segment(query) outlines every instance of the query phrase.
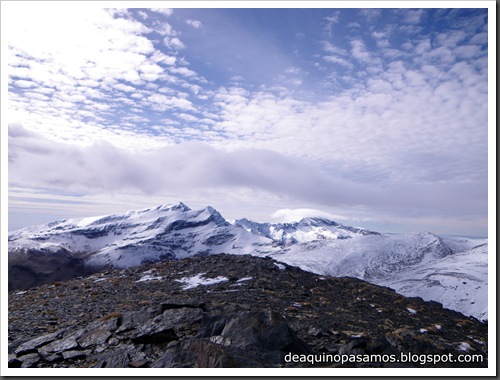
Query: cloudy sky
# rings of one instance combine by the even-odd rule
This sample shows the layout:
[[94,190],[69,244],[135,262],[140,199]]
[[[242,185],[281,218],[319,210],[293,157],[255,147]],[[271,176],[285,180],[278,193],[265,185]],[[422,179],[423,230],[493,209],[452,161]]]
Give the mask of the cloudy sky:
[[[1,104],[8,112],[8,131],[2,126],[3,140],[8,138],[8,186],[9,230],[63,218],[98,215],[182,201],[192,208],[214,206],[228,219],[246,217],[259,221],[282,221],[315,214],[327,215],[342,223],[391,232],[418,231],[487,236],[488,198],[488,9],[397,9],[349,8],[265,9],[136,8],[104,9],[100,2],[37,2],[28,7],[24,2],[2,2],[2,64],[7,65],[8,104]],[[125,6],[142,6],[129,1]]]

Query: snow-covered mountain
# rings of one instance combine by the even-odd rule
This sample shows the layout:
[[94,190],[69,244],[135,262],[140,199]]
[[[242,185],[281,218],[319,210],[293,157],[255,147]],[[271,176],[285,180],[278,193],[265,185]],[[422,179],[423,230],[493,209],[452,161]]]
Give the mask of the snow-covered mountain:
[[[88,218],[63,220],[50,223],[46,225],[30,227],[16,231],[9,235],[9,254],[28,250],[46,252],[56,252],[62,250],[70,252],[75,256],[86,256],[86,265],[98,268],[108,266],[116,268],[124,268],[169,259],[180,259],[188,256],[227,252],[233,250],[233,241],[245,240],[246,231],[235,228],[229,223],[214,209],[210,207],[194,211],[182,203],[170,206],[162,206],[119,214]],[[238,253],[247,253],[250,249],[244,244],[239,247]]]
[[192,256],[222,253],[270,256],[277,260],[323,275],[357,277],[379,285],[390,286],[402,294],[440,302],[445,306],[482,319],[487,319],[487,239],[450,238],[429,233],[405,234],[383,234],[355,227],[345,226],[324,218],[305,218],[298,222],[273,224],[253,222],[244,218],[229,224],[212,206],[199,210],[192,210],[182,203],[98,217],[57,221],[44,225],[25,228],[9,234],[9,286],[15,287],[32,286],[110,267],[125,268],[153,262]]
[[360,228],[341,225],[333,221],[323,218],[307,217],[298,222],[273,224],[269,223],[259,223],[251,221],[247,219],[240,219],[235,221],[235,225],[242,227],[253,234],[262,236],[271,240],[280,245],[290,245],[300,243],[308,243],[312,241],[323,240],[327,240],[346,239],[361,235],[378,235],[378,233]]

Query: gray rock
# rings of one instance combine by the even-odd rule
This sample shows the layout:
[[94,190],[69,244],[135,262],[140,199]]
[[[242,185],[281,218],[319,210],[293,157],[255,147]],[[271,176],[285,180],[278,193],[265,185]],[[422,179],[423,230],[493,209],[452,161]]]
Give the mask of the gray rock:
[[389,343],[393,346],[395,346],[398,350],[402,351],[403,350],[407,350],[411,347],[412,343],[415,339],[416,334],[412,331],[406,328],[402,328],[395,330],[386,334],[386,338]]
[[164,351],[161,355],[151,366],[153,368],[186,368],[195,367],[196,359],[197,355],[193,352],[177,347],[170,350]]
[[121,322],[123,317],[122,314],[116,314],[120,316],[105,316],[89,324],[86,329],[87,331],[94,330],[100,330],[115,331],[119,326]]
[[130,362],[130,358],[126,348],[113,351],[107,351],[98,355],[94,355],[93,359],[97,359],[97,363],[92,367],[97,368],[124,368],[128,367],[128,363]]
[[50,343],[59,338],[63,335],[64,331],[60,330],[59,331],[41,336],[28,341],[22,344],[14,351],[16,355],[20,356],[25,354],[30,353],[36,352],[38,348]]
[[339,354],[363,354],[365,353],[365,349],[367,345],[367,339],[362,337],[360,338],[354,338],[349,342],[341,347],[339,350]]
[[99,345],[105,343],[111,336],[113,331],[115,331],[119,326],[121,318],[121,314],[119,317],[112,317],[104,319],[100,319],[88,325],[83,335],[77,339],[78,344],[83,348],[87,348],[93,346]]
[[226,347],[211,342],[204,339],[197,339],[189,342],[188,347],[190,351],[196,353],[196,359],[195,366],[203,368],[232,368],[239,367],[237,358],[228,351]]
[[150,318],[150,313],[147,311],[133,311],[129,312],[123,313],[122,320],[122,324],[117,328],[115,332],[119,334],[135,329],[139,325],[143,324]]
[[22,362],[21,367],[22,368],[27,368],[36,367],[36,366],[40,361],[41,360],[39,354],[35,354],[31,353],[33,354],[29,354],[18,357],[18,359]]
[[201,321],[203,313],[199,308],[182,308],[180,309],[168,309],[162,314],[140,326],[135,330],[133,335],[130,335],[132,342],[137,343],[159,344],[169,342],[178,339],[178,333],[184,328],[192,328],[193,324]]
[[142,361],[132,361],[128,363],[128,366],[134,368],[145,368],[148,366],[149,362],[150,361],[144,360],[140,360]]
[[220,335],[225,338],[230,340],[232,346],[243,349],[256,346],[262,349],[272,350],[285,350],[294,343],[297,339],[292,330],[290,329],[286,320],[281,314],[268,309],[258,312],[245,312],[232,318],[225,326]]
[[203,309],[207,303],[197,298],[178,297],[170,299],[166,302],[162,303],[161,307],[163,311],[170,309],[177,309],[186,307],[195,308],[199,308]]
[[53,353],[66,351],[74,349],[78,347],[78,344],[74,337],[67,337],[69,338],[64,338],[60,340],[53,341],[53,342],[41,348],[39,351],[42,355],[45,355],[49,353]]
[[40,357],[44,362],[51,363],[57,362],[62,360],[63,357],[62,357],[61,353],[50,353],[42,351],[39,351],[39,355]]
[[201,321],[203,314],[202,310],[198,308],[185,307],[178,309],[168,309],[163,312],[162,316],[162,320],[167,321],[175,326],[180,323],[185,324],[192,324]]
[[79,359],[84,358],[91,352],[88,350],[83,351],[79,350],[73,350],[69,351],[66,351],[62,353],[62,355],[65,360],[70,359]]
[[78,340],[78,344],[83,348],[87,348],[93,346],[105,343],[112,334],[109,330],[105,329],[99,329],[95,330],[91,330],[85,334]]
[[226,315],[209,316],[204,316],[202,320],[201,326],[198,335],[200,337],[204,337],[219,336],[222,332],[229,319],[230,318]]
[[12,354],[8,356],[8,367],[11,368],[20,368],[22,364],[22,361],[17,358],[16,355],[12,355]]

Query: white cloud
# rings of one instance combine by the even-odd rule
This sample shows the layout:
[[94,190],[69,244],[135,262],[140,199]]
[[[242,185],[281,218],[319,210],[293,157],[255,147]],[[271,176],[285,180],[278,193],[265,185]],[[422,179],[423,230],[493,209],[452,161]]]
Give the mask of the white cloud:
[[462,58],[467,58],[465,59],[481,56],[483,53],[480,45],[463,45],[454,49],[454,53],[457,57]]
[[177,34],[173,29],[171,25],[165,22],[162,22],[162,23],[156,26],[155,31],[161,35],[164,36],[174,36]]
[[386,48],[390,46],[390,43],[388,37],[389,37],[389,33],[388,32],[384,32],[374,31],[371,35],[376,41],[376,43],[379,48]]
[[370,54],[367,50],[363,41],[358,39],[356,39],[351,41],[351,55],[356,59],[364,63],[368,63],[370,62],[372,58]]
[[340,11],[336,11],[331,14],[331,15],[324,18],[325,21],[330,24],[336,24],[340,21],[339,20]]
[[440,46],[444,46],[448,48],[453,48],[455,47],[467,37],[467,33],[466,33],[462,30],[450,30],[452,31],[447,31],[440,33],[436,36],[436,41],[439,47]]
[[201,21],[189,19],[185,21],[187,22],[186,23],[196,29],[200,28],[202,25]]
[[311,217],[319,217],[324,218],[335,221],[340,220],[349,220],[346,217],[325,212],[321,210],[306,208],[300,208],[296,209],[281,209],[274,212],[271,216],[271,218],[275,219],[279,222],[290,222],[299,221],[304,218]]
[[376,39],[380,39],[385,38],[387,37],[387,33],[383,32],[375,31],[373,32],[372,32],[371,36]]
[[159,63],[163,63],[167,65],[175,65],[177,58],[174,56],[170,56],[165,54],[158,50],[155,50],[155,51],[150,58],[152,62]]
[[154,109],[160,111],[164,111],[175,108],[179,109],[195,111],[195,108],[191,102],[185,99],[173,96],[172,97],[168,97],[162,94],[154,94],[147,97],[148,104]]
[[326,51],[328,53],[333,53],[337,55],[347,56],[350,54],[349,53],[346,49],[340,48],[327,41],[322,41],[322,46],[325,52]]
[[199,122],[199,119],[191,114],[181,113],[182,114],[178,114],[177,117],[183,120],[191,122]]
[[422,17],[425,11],[422,9],[416,9],[414,10],[408,9],[404,10],[403,9],[400,13],[404,14],[405,20],[407,22],[411,24],[419,24]]
[[340,11],[335,11],[330,15],[324,18],[325,23],[325,27],[324,28],[327,34],[331,36],[333,28],[339,21],[340,19]]
[[22,88],[27,88],[34,87],[38,86],[32,81],[22,80],[17,80],[16,82],[15,80],[15,85]]
[[[304,189],[311,188],[324,180],[319,176],[311,172],[305,167],[270,151],[252,150],[244,150],[231,153],[216,150],[204,144],[196,143],[189,143],[153,151],[147,154],[132,154],[102,141],[87,147],[77,147],[67,144],[54,143],[22,128],[10,126],[10,163],[12,170],[10,180],[14,183],[23,182],[37,187],[54,186],[64,190],[111,191],[133,188],[149,193],[161,193],[165,189],[186,189],[192,187],[248,186],[287,193],[289,191],[301,193]],[[302,190],[289,185],[304,177],[310,179],[299,186]],[[274,173],[281,173],[283,177],[277,178]],[[185,128],[184,133],[189,133],[189,129]]]
[[198,76],[197,73],[192,70],[191,70],[186,67],[171,67],[173,68],[169,68],[169,72],[176,74],[179,74],[183,76],[193,78],[191,77],[196,77]]
[[138,70],[141,74],[140,74],[142,79],[149,81],[154,81],[159,78],[164,71],[164,69],[157,64],[156,63],[150,64],[152,63],[141,64]]
[[365,17],[370,21],[372,21],[380,17],[381,15],[381,9],[371,8],[362,8],[364,9],[360,9],[359,13],[364,17]]
[[351,22],[347,24],[348,27],[352,29],[361,29],[361,25],[357,22]]
[[131,86],[126,85],[121,83],[118,83],[113,86],[115,89],[126,92],[132,92],[136,90],[136,88]]
[[488,33],[484,32],[473,35],[469,40],[469,43],[474,44],[486,45],[488,42]]
[[354,66],[351,62],[346,59],[336,56],[328,55],[330,56],[324,56],[323,59],[324,60],[327,62],[337,64],[344,67],[348,69],[352,69],[355,67]]
[[183,43],[178,39],[180,38],[174,37],[173,38],[166,36],[163,41],[166,46],[173,49],[178,50],[182,49],[185,47]]
[[167,8],[150,8],[151,11],[159,13],[168,17],[169,15],[170,17],[173,13],[173,9]]

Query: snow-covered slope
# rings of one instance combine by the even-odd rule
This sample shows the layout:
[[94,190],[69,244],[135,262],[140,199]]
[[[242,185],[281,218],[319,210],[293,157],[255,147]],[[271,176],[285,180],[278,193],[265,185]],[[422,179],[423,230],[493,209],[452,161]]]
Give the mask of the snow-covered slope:
[[[214,208],[208,207],[201,210],[192,210],[182,203],[175,205],[157,207],[100,217],[64,220],[18,230],[9,235],[9,262],[15,262],[18,268],[23,261],[33,260],[42,255],[63,254],[67,263],[67,256],[78,257],[86,268],[123,268],[170,259],[178,259],[190,256],[223,253],[271,256],[275,259],[323,275],[358,277],[376,284],[389,286],[403,294],[441,302],[445,306],[482,319],[487,318],[487,239],[471,239],[439,236],[431,233],[401,234],[382,234],[355,227],[345,226],[323,218],[305,218],[298,222],[281,224],[257,223],[243,218],[230,224]],[[47,271],[47,259],[42,270]]]
[[[429,233],[420,233],[416,234],[376,234],[355,236],[350,239],[332,240],[318,240],[310,244],[302,244],[291,247],[287,252],[280,255],[279,260],[305,268],[311,271],[336,276],[351,276],[368,280],[385,277],[418,264],[422,264],[434,259],[444,257],[453,253],[449,247],[437,236]],[[308,255],[303,252],[310,252]]]
[[454,254],[441,259],[433,260],[425,264],[416,266],[394,276],[388,280],[380,280],[375,283],[393,288],[399,293],[411,297],[417,296],[427,300],[433,300],[441,303],[447,308],[464,312],[475,317],[480,320],[488,320],[488,302],[487,298],[488,274],[488,244],[483,244],[479,246],[460,253]]

